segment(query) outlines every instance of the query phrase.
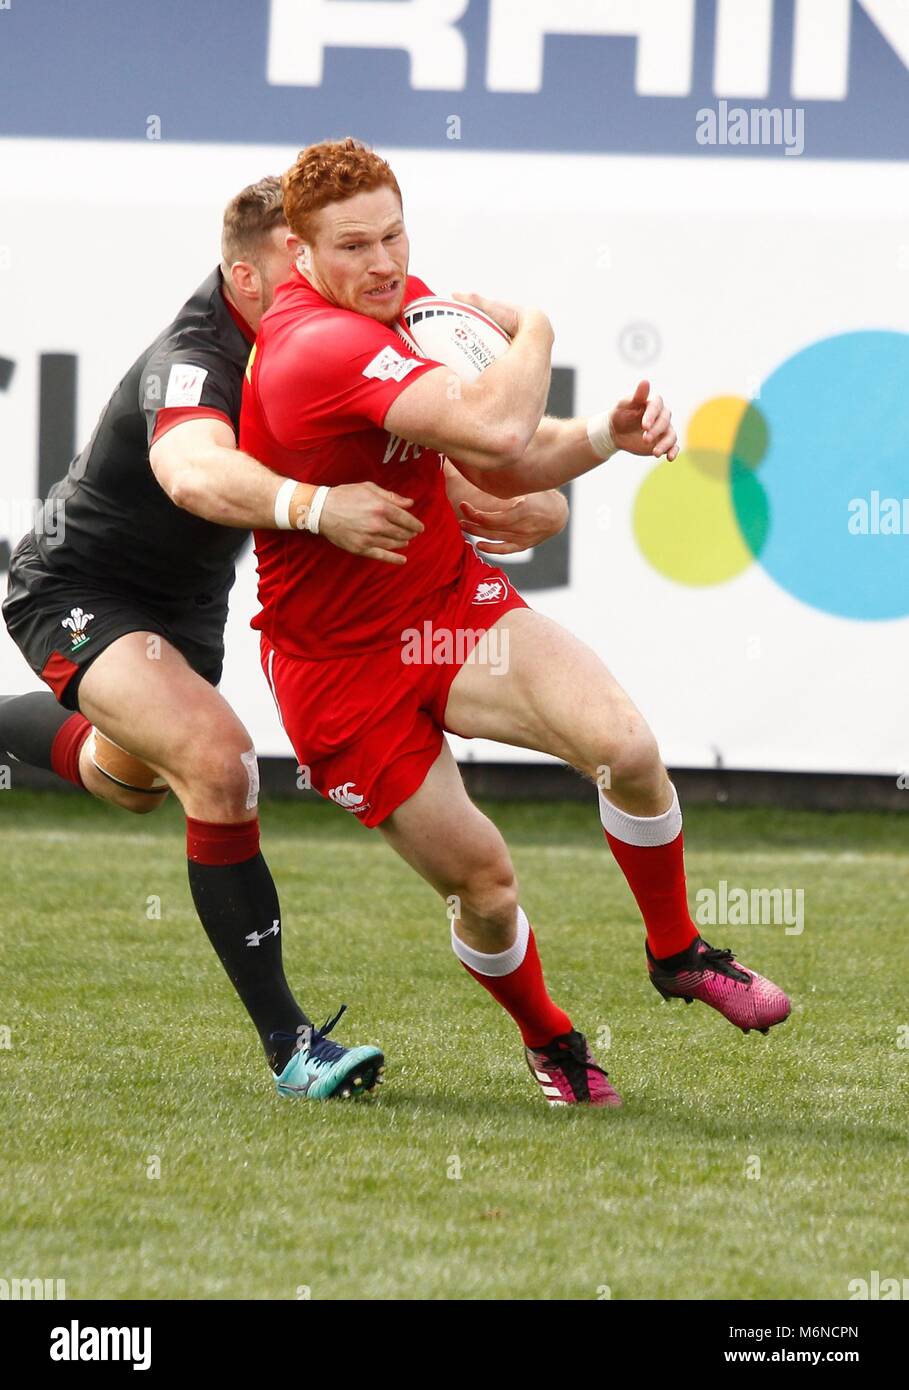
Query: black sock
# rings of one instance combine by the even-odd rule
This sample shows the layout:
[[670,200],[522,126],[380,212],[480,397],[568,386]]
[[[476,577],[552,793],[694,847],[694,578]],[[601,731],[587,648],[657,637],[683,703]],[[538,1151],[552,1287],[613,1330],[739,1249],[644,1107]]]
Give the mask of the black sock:
[[25,764],[53,771],[51,751],[56,735],[73,713],[59,704],[51,691],[0,698],[0,749],[10,754]]
[[296,1049],[301,1029],[312,1024],[295,999],[284,976],[280,930],[280,910],[276,888],[266,862],[257,847],[253,855],[238,862],[221,863],[199,862],[203,859],[232,856],[258,844],[258,825],[256,821],[235,825],[206,824],[188,818],[189,882],[195,906],[210,941],[259,1033],[270,1067],[279,1074]]

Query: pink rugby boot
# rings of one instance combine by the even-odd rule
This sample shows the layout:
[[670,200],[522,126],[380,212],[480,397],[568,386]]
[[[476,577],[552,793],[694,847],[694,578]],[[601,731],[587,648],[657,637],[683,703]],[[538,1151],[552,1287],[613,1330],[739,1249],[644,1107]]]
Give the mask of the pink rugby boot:
[[549,1105],[585,1104],[602,1107],[620,1107],[621,1099],[610,1083],[607,1074],[595,1060],[584,1036],[576,1030],[557,1037],[543,1048],[525,1047],[525,1055],[530,1071],[539,1084]]
[[714,949],[700,937],[696,937],[685,951],[657,961],[647,946],[647,963],[652,983],[666,1000],[679,996],[689,1003],[696,999],[712,1007],[745,1033],[754,1028],[766,1034],[771,1026],[783,1022],[789,1015],[791,1007],[788,997],[778,986],[755,972],[748,970],[733,958],[732,950]]

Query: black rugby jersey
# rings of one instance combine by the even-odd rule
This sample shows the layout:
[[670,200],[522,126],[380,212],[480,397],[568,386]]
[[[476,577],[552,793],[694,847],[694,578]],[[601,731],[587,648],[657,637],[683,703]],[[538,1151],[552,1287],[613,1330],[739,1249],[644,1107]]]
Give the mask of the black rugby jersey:
[[[249,536],[247,531],[210,522],[177,507],[158,484],[149,462],[149,450],[161,411],[186,411],[186,419],[193,415],[222,415],[238,435],[243,377],[253,335],[244,333],[222,294],[220,269],[216,269],[199,287],[166,328],[123,377],[103,411],[88,444],[73,461],[66,476],[52,488],[45,505],[54,507],[54,524],[36,526],[29,539],[35,563],[50,581],[90,580],[94,586],[161,601],[222,597],[233,583],[235,559]],[[62,538],[59,508],[63,504]]]

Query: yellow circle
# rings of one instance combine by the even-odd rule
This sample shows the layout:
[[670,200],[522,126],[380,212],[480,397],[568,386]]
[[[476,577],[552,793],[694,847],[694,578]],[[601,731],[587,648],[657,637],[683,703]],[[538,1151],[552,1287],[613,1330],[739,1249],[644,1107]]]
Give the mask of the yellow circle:
[[664,576],[686,585],[701,586],[721,583],[744,571],[753,561],[753,555],[742,539],[732,501],[729,453],[702,448],[684,451],[672,462],[664,460],[646,477],[636,497],[632,524],[639,547],[652,566]]

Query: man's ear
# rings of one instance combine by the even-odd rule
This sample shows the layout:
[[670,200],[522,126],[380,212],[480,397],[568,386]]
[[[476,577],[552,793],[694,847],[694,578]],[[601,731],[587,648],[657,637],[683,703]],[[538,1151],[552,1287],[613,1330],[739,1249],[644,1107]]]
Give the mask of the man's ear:
[[258,294],[260,289],[258,273],[256,269],[252,264],[238,260],[230,266],[229,273],[232,286],[237,293],[247,296],[254,296]]
[[298,270],[302,273],[308,273],[312,267],[312,262],[311,245],[296,239],[296,251],[295,264]]

